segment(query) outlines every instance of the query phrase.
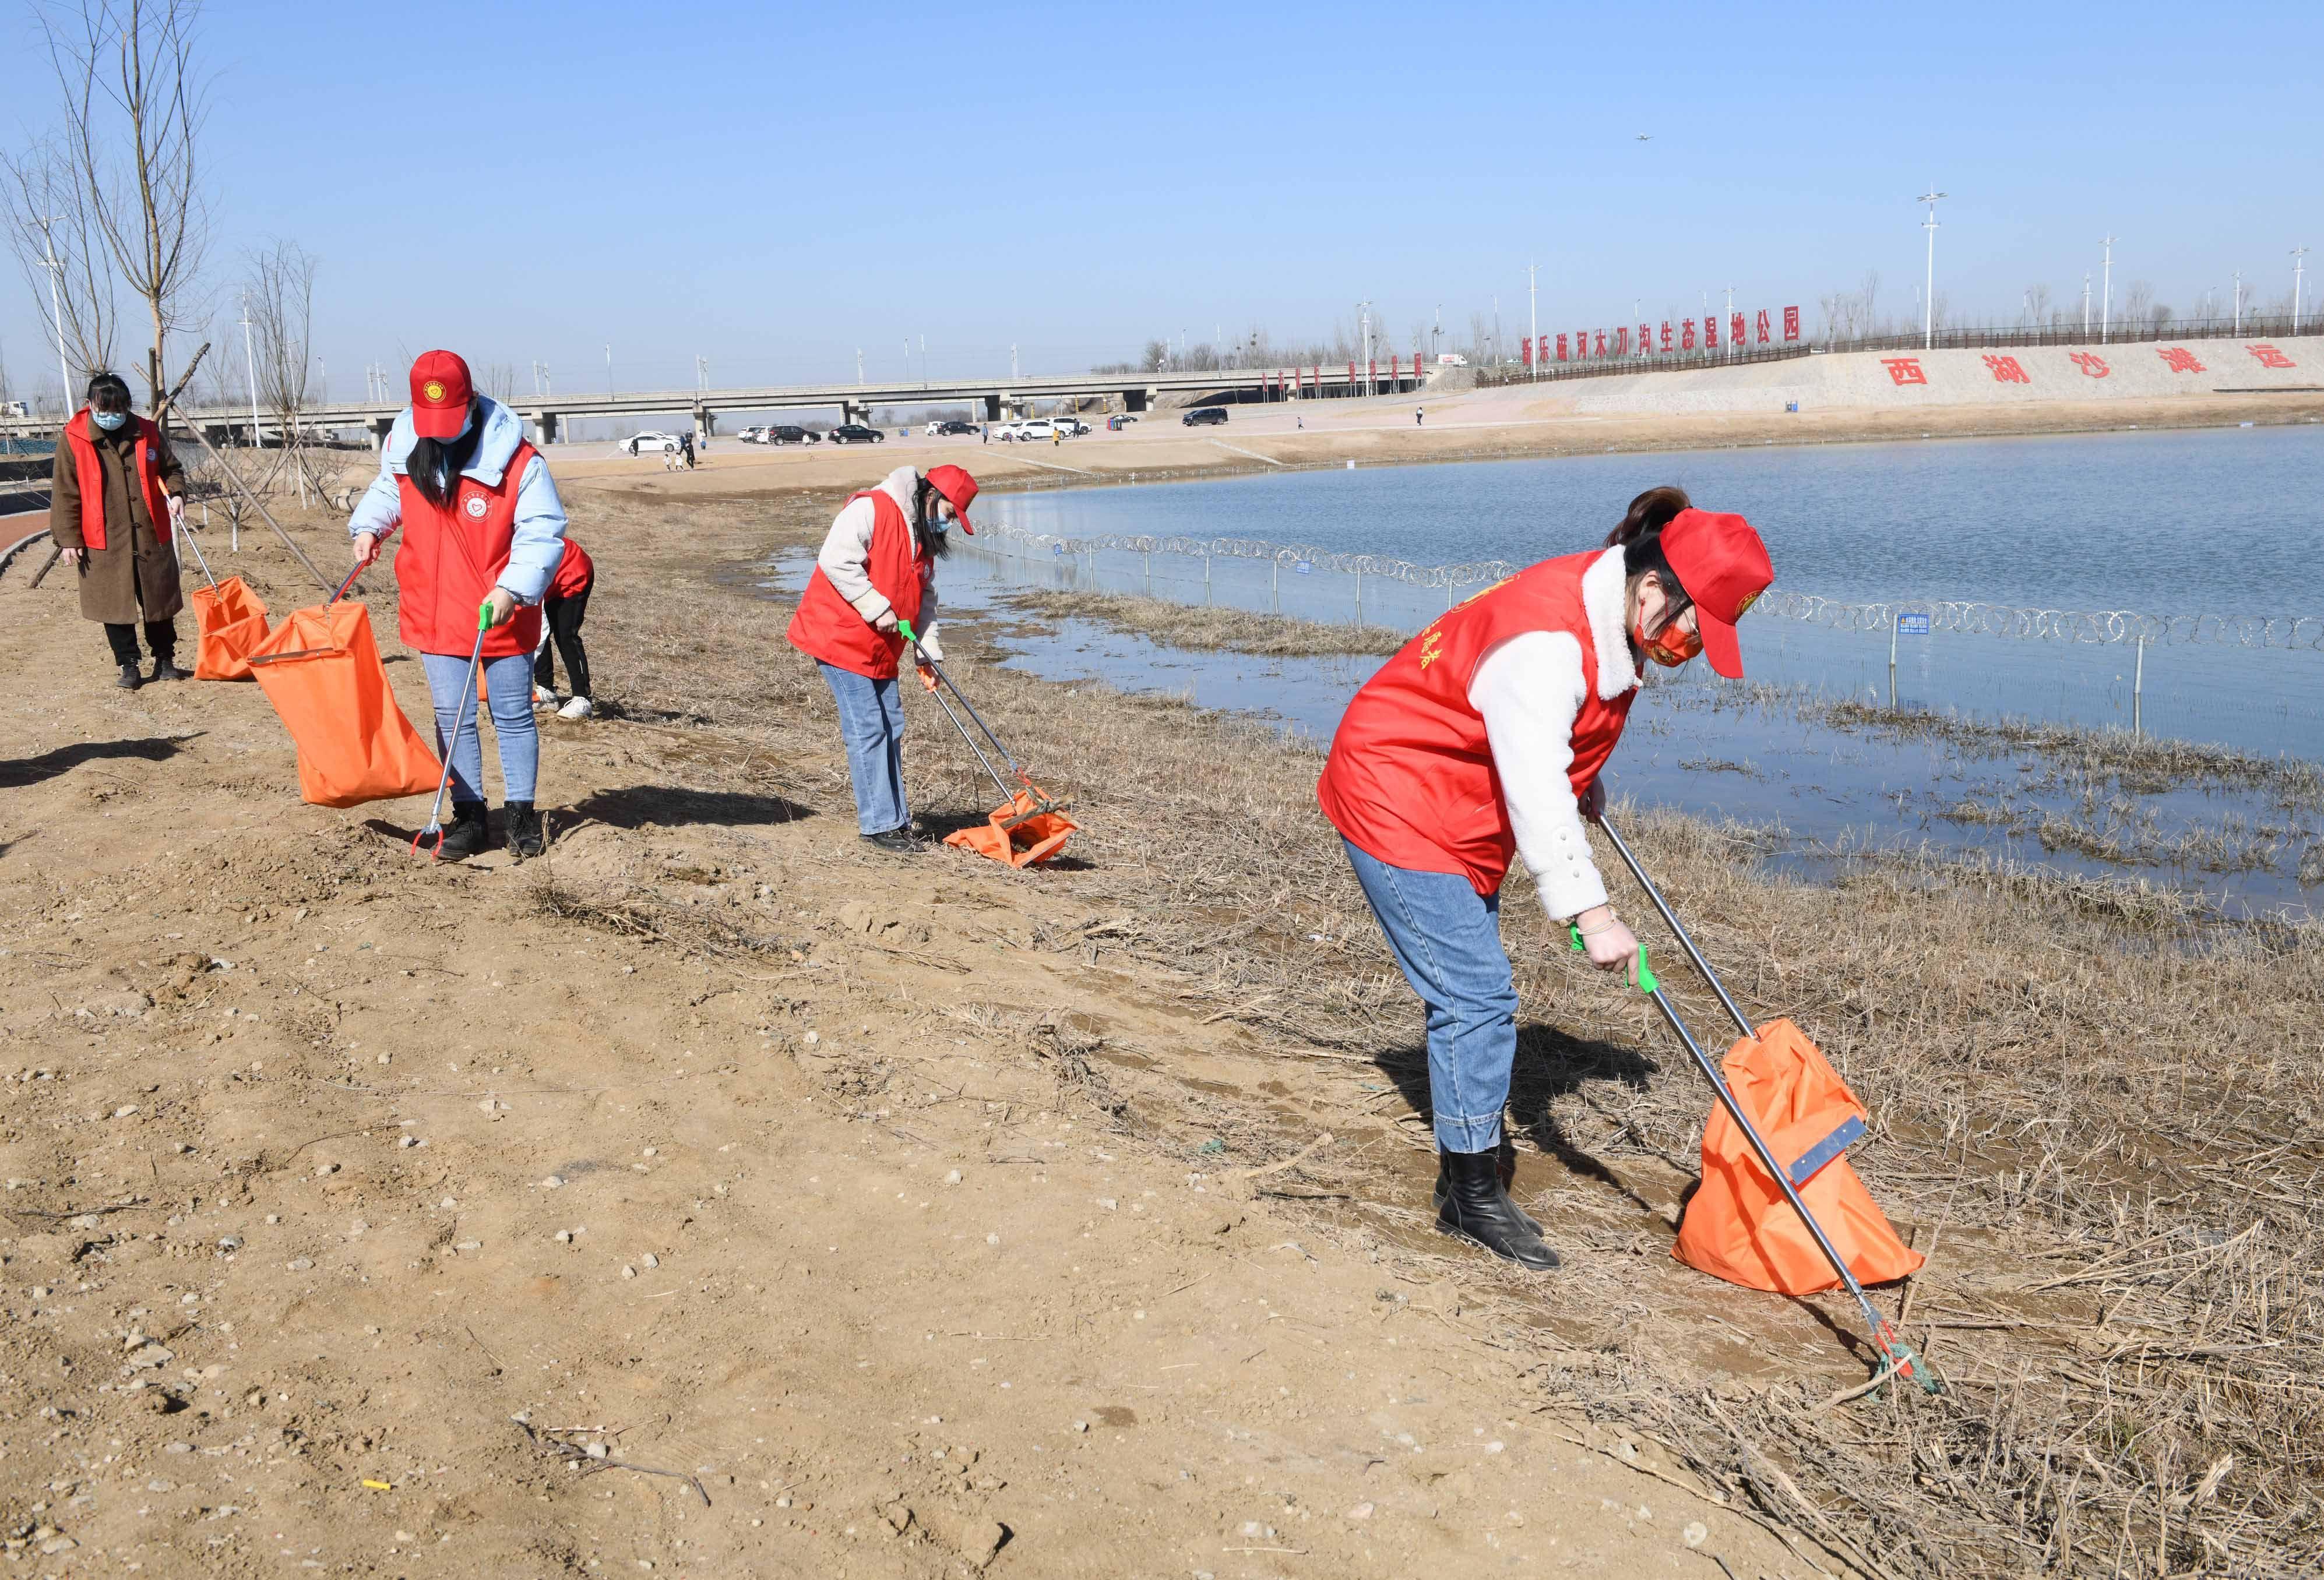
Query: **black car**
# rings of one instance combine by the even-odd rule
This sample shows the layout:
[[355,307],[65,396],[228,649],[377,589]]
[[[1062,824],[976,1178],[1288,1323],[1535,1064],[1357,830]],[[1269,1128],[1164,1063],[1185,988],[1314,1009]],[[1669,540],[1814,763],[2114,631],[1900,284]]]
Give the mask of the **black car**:
[[768,428],[765,442],[770,445],[803,444],[808,442],[812,436],[803,427],[793,425],[779,425]]
[[967,422],[954,419],[939,422],[936,431],[941,436],[962,436],[977,434],[980,430],[977,426]]
[[836,444],[876,443],[884,442],[884,435],[881,431],[863,425],[852,423],[839,425],[831,429],[829,435],[831,441]]
[[1184,426],[1208,426],[1223,425],[1229,421],[1227,409],[1218,407],[1207,407],[1190,410],[1181,418]]

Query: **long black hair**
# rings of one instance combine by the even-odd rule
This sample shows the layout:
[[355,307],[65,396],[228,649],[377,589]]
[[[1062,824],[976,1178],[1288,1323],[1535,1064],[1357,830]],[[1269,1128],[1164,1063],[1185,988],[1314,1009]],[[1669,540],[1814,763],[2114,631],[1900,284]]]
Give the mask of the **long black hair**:
[[1674,620],[1692,602],[1659,547],[1661,532],[1677,514],[1692,507],[1688,493],[1675,485],[1661,485],[1640,493],[1631,502],[1623,519],[1607,536],[1605,546],[1623,547],[1626,579],[1647,573],[1653,574],[1673,603],[1665,620]]
[[433,506],[443,509],[457,491],[459,476],[473,460],[480,445],[483,425],[482,400],[471,397],[466,430],[454,438],[441,441],[422,436],[416,439],[407,459],[406,474],[417,491]]
[[932,523],[931,512],[932,500],[938,491],[924,475],[919,480],[916,489],[914,530],[916,549],[934,558],[944,558],[951,550],[949,532],[936,530]]

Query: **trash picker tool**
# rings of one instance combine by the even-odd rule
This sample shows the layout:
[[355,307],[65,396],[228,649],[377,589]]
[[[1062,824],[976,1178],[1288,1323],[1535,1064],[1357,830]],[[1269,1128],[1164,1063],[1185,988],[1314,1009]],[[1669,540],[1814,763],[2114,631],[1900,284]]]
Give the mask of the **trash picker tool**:
[[[440,859],[440,850],[446,832],[439,821],[443,800],[449,781],[457,737],[474,688],[484,636],[490,626],[490,600],[479,605],[475,640],[456,707],[456,718],[449,737],[444,741],[442,775],[432,804],[429,822],[415,837],[410,850],[418,856],[422,842],[432,833],[435,842],[429,850],[430,859]],[[353,574],[339,591],[343,592],[355,580]]]
[[[1650,997],[1712,1088],[1717,1099],[1747,1140],[1761,1168],[1775,1183],[1858,1308],[1887,1370],[1933,1395],[1943,1391],[1934,1374],[1871,1302],[1865,1290],[1800,1194],[1798,1186],[1746,1113],[1716,1064],[1695,1040],[1650,969],[1646,946],[1641,942],[1637,959],[1637,988]],[[1600,817],[1600,825],[1747,1038],[1757,1040],[1758,1033],[1732,1000],[1636,858],[1610,824]],[[1572,948],[1578,952],[1586,949],[1578,925],[1570,925]]]
[[[987,827],[960,829],[944,841],[1020,868],[1055,858],[1077,827],[1066,814],[1066,806],[1040,787],[981,717],[940,664],[927,654],[909,620],[899,620],[899,629],[913,648],[916,662],[933,672],[942,686],[931,694],[1005,799],[1004,804],[989,813]],[[991,756],[979,744],[944,694],[948,690],[991,748]],[[1018,782],[1013,789],[993,765],[996,755]]]

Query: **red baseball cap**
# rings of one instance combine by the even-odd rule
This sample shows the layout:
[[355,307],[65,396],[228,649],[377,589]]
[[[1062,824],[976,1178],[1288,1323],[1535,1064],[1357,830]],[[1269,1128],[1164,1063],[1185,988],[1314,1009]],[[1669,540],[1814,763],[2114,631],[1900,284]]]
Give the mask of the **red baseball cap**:
[[970,536],[974,535],[966,509],[980,490],[974,478],[958,465],[945,464],[935,467],[926,473],[927,480],[956,510],[962,529]]
[[416,434],[424,438],[445,440],[456,436],[466,423],[474,391],[469,367],[458,354],[441,349],[426,352],[412,363],[410,378],[412,418]]
[[1716,672],[1729,678],[1741,678],[1744,673],[1735,623],[1774,580],[1772,564],[1763,541],[1741,515],[1690,509],[1679,512],[1659,534],[1662,552],[1696,610],[1704,654]]

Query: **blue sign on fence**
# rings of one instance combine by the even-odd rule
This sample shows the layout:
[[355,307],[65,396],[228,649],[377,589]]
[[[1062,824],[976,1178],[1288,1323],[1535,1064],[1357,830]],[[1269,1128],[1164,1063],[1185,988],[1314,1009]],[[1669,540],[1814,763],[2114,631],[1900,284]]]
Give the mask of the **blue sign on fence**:
[[1300,561],[1295,564],[1295,574],[1312,574],[1313,567],[1310,562]]
[[1927,613],[1899,613],[1896,618],[1896,629],[1899,635],[1925,636],[1931,634],[1931,616]]

